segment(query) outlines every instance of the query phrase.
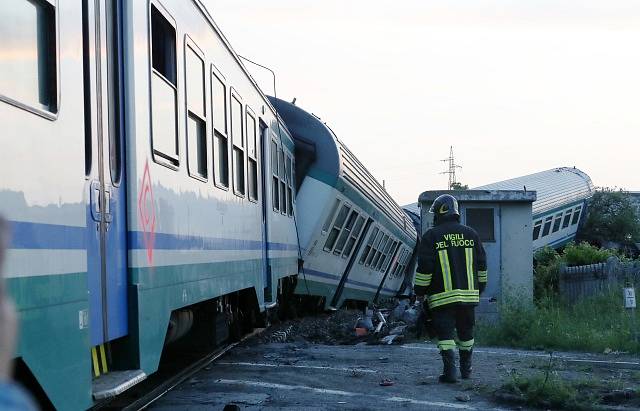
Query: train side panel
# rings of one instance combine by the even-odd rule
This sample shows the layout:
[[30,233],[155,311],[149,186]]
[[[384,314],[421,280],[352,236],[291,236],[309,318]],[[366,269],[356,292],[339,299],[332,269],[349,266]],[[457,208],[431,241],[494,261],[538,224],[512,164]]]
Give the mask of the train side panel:
[[[4,269],[9,294],[15,301],[19,314],[19,340],[17,356],[28,368],[47,394],[53,405],[60,409],[83,409],[90,406],[91,382],[89,352],[86,237],[87,189],[85,178],[85,162],[83,108],[82,11],[74,1],[57,1],[55,7],[48,4],[22,2],[0,6],[1,34],[3,45],[3,66],[0,73],[0,122],[3,126],[0,168],[0,212],[10,223],[12,237]],[[42,35],[56,41],[52,44],[45,44],[35,35]]]

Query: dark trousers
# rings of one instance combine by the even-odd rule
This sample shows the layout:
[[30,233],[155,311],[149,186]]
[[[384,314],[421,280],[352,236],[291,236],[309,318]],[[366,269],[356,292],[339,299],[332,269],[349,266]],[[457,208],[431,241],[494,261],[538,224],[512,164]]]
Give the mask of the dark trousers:
[[[433,310],[433,324],[438,340],[438,347],[441,351],[453,349],[457,347],[461,350],[472,350],[474,341],[473,336],[473,330],[475,323],[475,306],[471,305],[467,305],[451,304],[453,305],[444,306]],[[457,330],[457,340],[454,338]]]

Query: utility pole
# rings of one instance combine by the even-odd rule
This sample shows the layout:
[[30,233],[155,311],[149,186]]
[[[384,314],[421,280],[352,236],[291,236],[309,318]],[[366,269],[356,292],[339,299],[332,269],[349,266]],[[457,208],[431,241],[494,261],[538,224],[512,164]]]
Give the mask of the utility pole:
[[455,161],[453,152],[453,148],[454,147],[450,146],[450,153],[448,158],[442,160],[440,161],[448,163],[448,170],[440,173],[441,174],[448,174],[448,190],[452,190],[455,184],[457,183],[456,178],[456,168],[462,168],[461,166],[456,164]]

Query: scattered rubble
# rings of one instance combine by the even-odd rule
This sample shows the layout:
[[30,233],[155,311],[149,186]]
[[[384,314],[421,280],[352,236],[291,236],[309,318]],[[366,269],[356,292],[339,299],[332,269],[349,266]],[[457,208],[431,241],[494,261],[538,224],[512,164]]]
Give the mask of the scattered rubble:
[[261,342],[305,342],[317,344],[340,345],[348,345],[365,344],[369,345],[382,344],[390,345],[416,341],[419,337],[416,332],[420,330],[417,324],[419,318],[420,306],[407,299],[398,301],[393,308],[368,309],[364,312],[358,310],[348,309],[285,322],[272,327],[274,331],[260,337]]

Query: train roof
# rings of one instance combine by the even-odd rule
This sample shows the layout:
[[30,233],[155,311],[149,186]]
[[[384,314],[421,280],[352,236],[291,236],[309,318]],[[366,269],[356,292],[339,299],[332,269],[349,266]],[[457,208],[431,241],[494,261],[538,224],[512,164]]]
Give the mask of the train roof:
[[477,190],[524,190],[537,192],[537,200],[533,203],[532,210],[533,215],[540,214],[551,210],[592,196],[595,190],[595,188],[589,176],[584,172],[574,167],[559,167],[535,173],[489,184],[473,188]]
[[365,197],[392,221],[411,236],[415,237],[416,233],[410,219],[382,186],[353,153],[320,118],[289,102],[273,97],[269,97],[271,102],[285,122],[294,139],[296,146],[296,162],[298,162],[298,148],[302,146],[306,148],[313,146],[314,154],[314,160],[308,174],[335,187],[340,179],[348,183]]

